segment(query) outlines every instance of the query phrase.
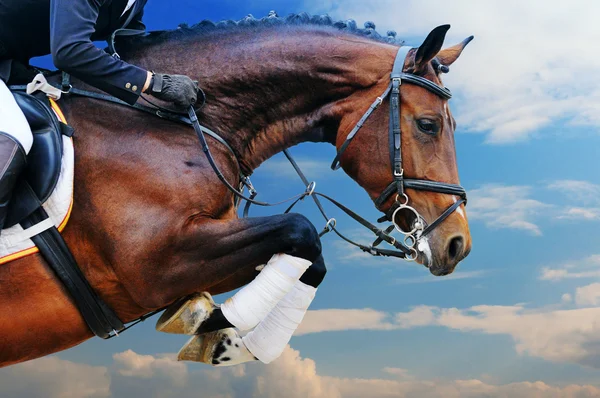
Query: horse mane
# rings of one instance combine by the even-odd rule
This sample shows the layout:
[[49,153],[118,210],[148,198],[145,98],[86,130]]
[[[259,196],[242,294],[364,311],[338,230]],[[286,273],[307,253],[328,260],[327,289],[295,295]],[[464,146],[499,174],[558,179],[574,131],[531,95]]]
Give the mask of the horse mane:
[[302,26],[325,27],[333,28],[346,33],[371,39],[375,41],[399,45],[403,45],[404,41],[396,38],[396,31],[388,30],[385,37],[375,30],[375,23],[370,21],[364,23],[364,28],[359,28],[354,19],[335,21],[328,15],[311,15],[305,12],[296,14],[291,14],[286,17],[279,17],[275,11],[271,11],[267,16],[257,19],[250,14],[238,21],[230,20],[224,20],[215,23],[209,20],[204,20],[191,26],[185,23],[181,24],[174,30],[153,31],[143,36],[131,37],[127,40],[126,45],[139,46],[157,44],[167,41],[197,37],[210,34],[229,34],[238,32],[243,33],[278,26],[291,27]]

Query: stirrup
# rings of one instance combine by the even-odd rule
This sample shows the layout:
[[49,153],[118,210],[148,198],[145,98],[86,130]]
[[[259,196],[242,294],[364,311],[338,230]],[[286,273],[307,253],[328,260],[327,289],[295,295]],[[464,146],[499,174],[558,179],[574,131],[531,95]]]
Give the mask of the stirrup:
[[156,330],[162,332],[168,333],[194,335],[196,331],[203,322],[208,319],[213,311],[217,306],[208,292],[201,292],[184,298],[174,303],[166,309],[156,323]]

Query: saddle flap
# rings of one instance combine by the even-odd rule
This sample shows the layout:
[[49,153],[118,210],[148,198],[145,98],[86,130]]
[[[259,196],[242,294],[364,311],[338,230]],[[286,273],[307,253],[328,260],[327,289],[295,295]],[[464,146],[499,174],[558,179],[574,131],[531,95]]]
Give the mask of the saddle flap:
[[[61,123],[51,109],[45,96],[40,98],[21,92],[13,92],[13,96],[26,117],[34,136],[33,146],[27,157],[27,167],[21,178],[28,184],[39,199],[42,204],[48,199],[56,187],[61,171],[61,162],[63,150],[62,131]],[[23,190],[16,189],[9,205],[5,228],[9,228],[19,222],[28,215],[23,213],[17,203],[25,201],[20,194]]]

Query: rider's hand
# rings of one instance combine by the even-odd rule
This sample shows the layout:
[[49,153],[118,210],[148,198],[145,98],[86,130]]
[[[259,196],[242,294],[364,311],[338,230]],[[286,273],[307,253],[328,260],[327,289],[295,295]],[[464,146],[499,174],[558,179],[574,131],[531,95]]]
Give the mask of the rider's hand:
[[174,103],[178,107],[183,108],[187,108],[197,102],[197,96],[199,89],[198,84],[187,76],[183,75],[154,74],[147,90],[146,93],[150,94],[157,98],[165,101]]

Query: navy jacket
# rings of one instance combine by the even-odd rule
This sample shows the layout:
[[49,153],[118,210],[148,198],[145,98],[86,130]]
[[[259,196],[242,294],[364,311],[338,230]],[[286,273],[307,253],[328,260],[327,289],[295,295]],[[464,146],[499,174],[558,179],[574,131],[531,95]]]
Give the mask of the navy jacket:
[[32,57],[51,54],[56,67],[106,92],[131,104],[136,102],[146,81],[147,71],[115,58],[95,46],[91,41],[106,40],[115,29],[123,28],[131,12],[134,17],[127,28],[146,29],[141,21],[144,6],[147,0],[137,0],[129,11],[121,16],[127,4],[127,0],[0,0],[0,79],[7,81],[10,73],[11,59],[27,64]]

